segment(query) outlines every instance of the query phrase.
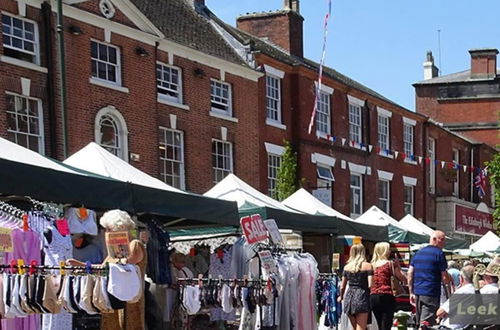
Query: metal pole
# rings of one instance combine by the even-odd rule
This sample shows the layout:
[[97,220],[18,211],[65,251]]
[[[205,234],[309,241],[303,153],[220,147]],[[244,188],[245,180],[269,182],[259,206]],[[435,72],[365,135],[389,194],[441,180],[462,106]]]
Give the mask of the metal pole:
[[63,159],[66,159],[68,155],[68,137],[67,133],[66,102],[66,81],[65,58],[64,35],[64,27],[63,4],[63,0],[57,0],[57,26],[58,48],[58,55],[60,83],[60,96],[62,129],[63,147]]

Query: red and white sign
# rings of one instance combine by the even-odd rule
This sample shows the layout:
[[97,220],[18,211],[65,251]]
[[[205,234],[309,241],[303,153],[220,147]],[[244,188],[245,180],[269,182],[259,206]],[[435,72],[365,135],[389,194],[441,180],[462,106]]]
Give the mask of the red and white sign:
[[484,235],[489,231],[493,231],[493,215],[489,213],[482,212],[471,208],[456,205],[455,220],[455,231],[467,234]]
[[245,237],[247,241],[247,243],[251,244],[257,242],[262,241],[268,238],[267,231],[259,214],[243,217],[239,220]]

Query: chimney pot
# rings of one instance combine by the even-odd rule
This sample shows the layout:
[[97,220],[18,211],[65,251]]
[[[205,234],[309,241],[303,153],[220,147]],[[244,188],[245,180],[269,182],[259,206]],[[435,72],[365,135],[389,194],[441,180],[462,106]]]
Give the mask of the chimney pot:
[[494,48],[484,48],[480,49],[473,49],[469,50],[471,57],[471,79],[490,79],[496,77],[497,73],[497,58],[498,50]]
[[434,78],[438,76],[439,74],[439,69],[435,66],[434,59],[432,52],[433,51],[427,51],[426,58],[426,63],[425,61],[423,65],[424,67],[424,80],[426,80]]

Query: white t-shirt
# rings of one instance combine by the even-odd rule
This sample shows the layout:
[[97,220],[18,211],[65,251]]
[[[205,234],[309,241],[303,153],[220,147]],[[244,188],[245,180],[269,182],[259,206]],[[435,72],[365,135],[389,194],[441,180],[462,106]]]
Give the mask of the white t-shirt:
[[[462,286],[455,291],[454,294],[474,294],[475,292],[474,286],[469,283]],[[441,325],[445,326],[452,329],[460,328],[464,327],[464,325],[456,324],[450,324],[450,320],[447,316],[441,323]],[[449,304],[449,299],[442,304],[440,308],[444,310],[447,313],[451,312],[450,311]]]
[[489,283],[491,284],[487,284],[480,289],[480,293],[483,294],[498,294],[499,292],[499,288],[498,283]]

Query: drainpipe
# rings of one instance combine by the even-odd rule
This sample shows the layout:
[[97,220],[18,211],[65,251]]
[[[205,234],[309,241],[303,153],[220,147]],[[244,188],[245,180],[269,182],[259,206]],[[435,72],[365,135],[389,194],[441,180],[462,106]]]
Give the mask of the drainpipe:
[[66,110],[66,81],[65,58],[64,35],[64,28],[63,5],[62,0],[57,0],[57,25],[58,47],[58,59],[59,65],[60,83],[61,111],[62,130],[63,144],[63,159],[66,159],[68,155],[68,142]]
[[55,159],[57,159],[57,127],[56,123],[57,117],[56,113],[55,90],[56,86],[55,85],[53,53],[52,26],[52,11],[50,3],[44,2],[42,5],[42,13],[44,28],[44,33],[45,55],[48,73],[47,74],[47,90],[48,98],[47,102],[48,112],[48,116],[50,148],[50,156]]
[[[470,171],[470,201],[473,202],[475,201],[473,199],[474,195],[474,171]],[[474,166],[474,147],[472,144],[471,148],[470,159],[470,166]]]

